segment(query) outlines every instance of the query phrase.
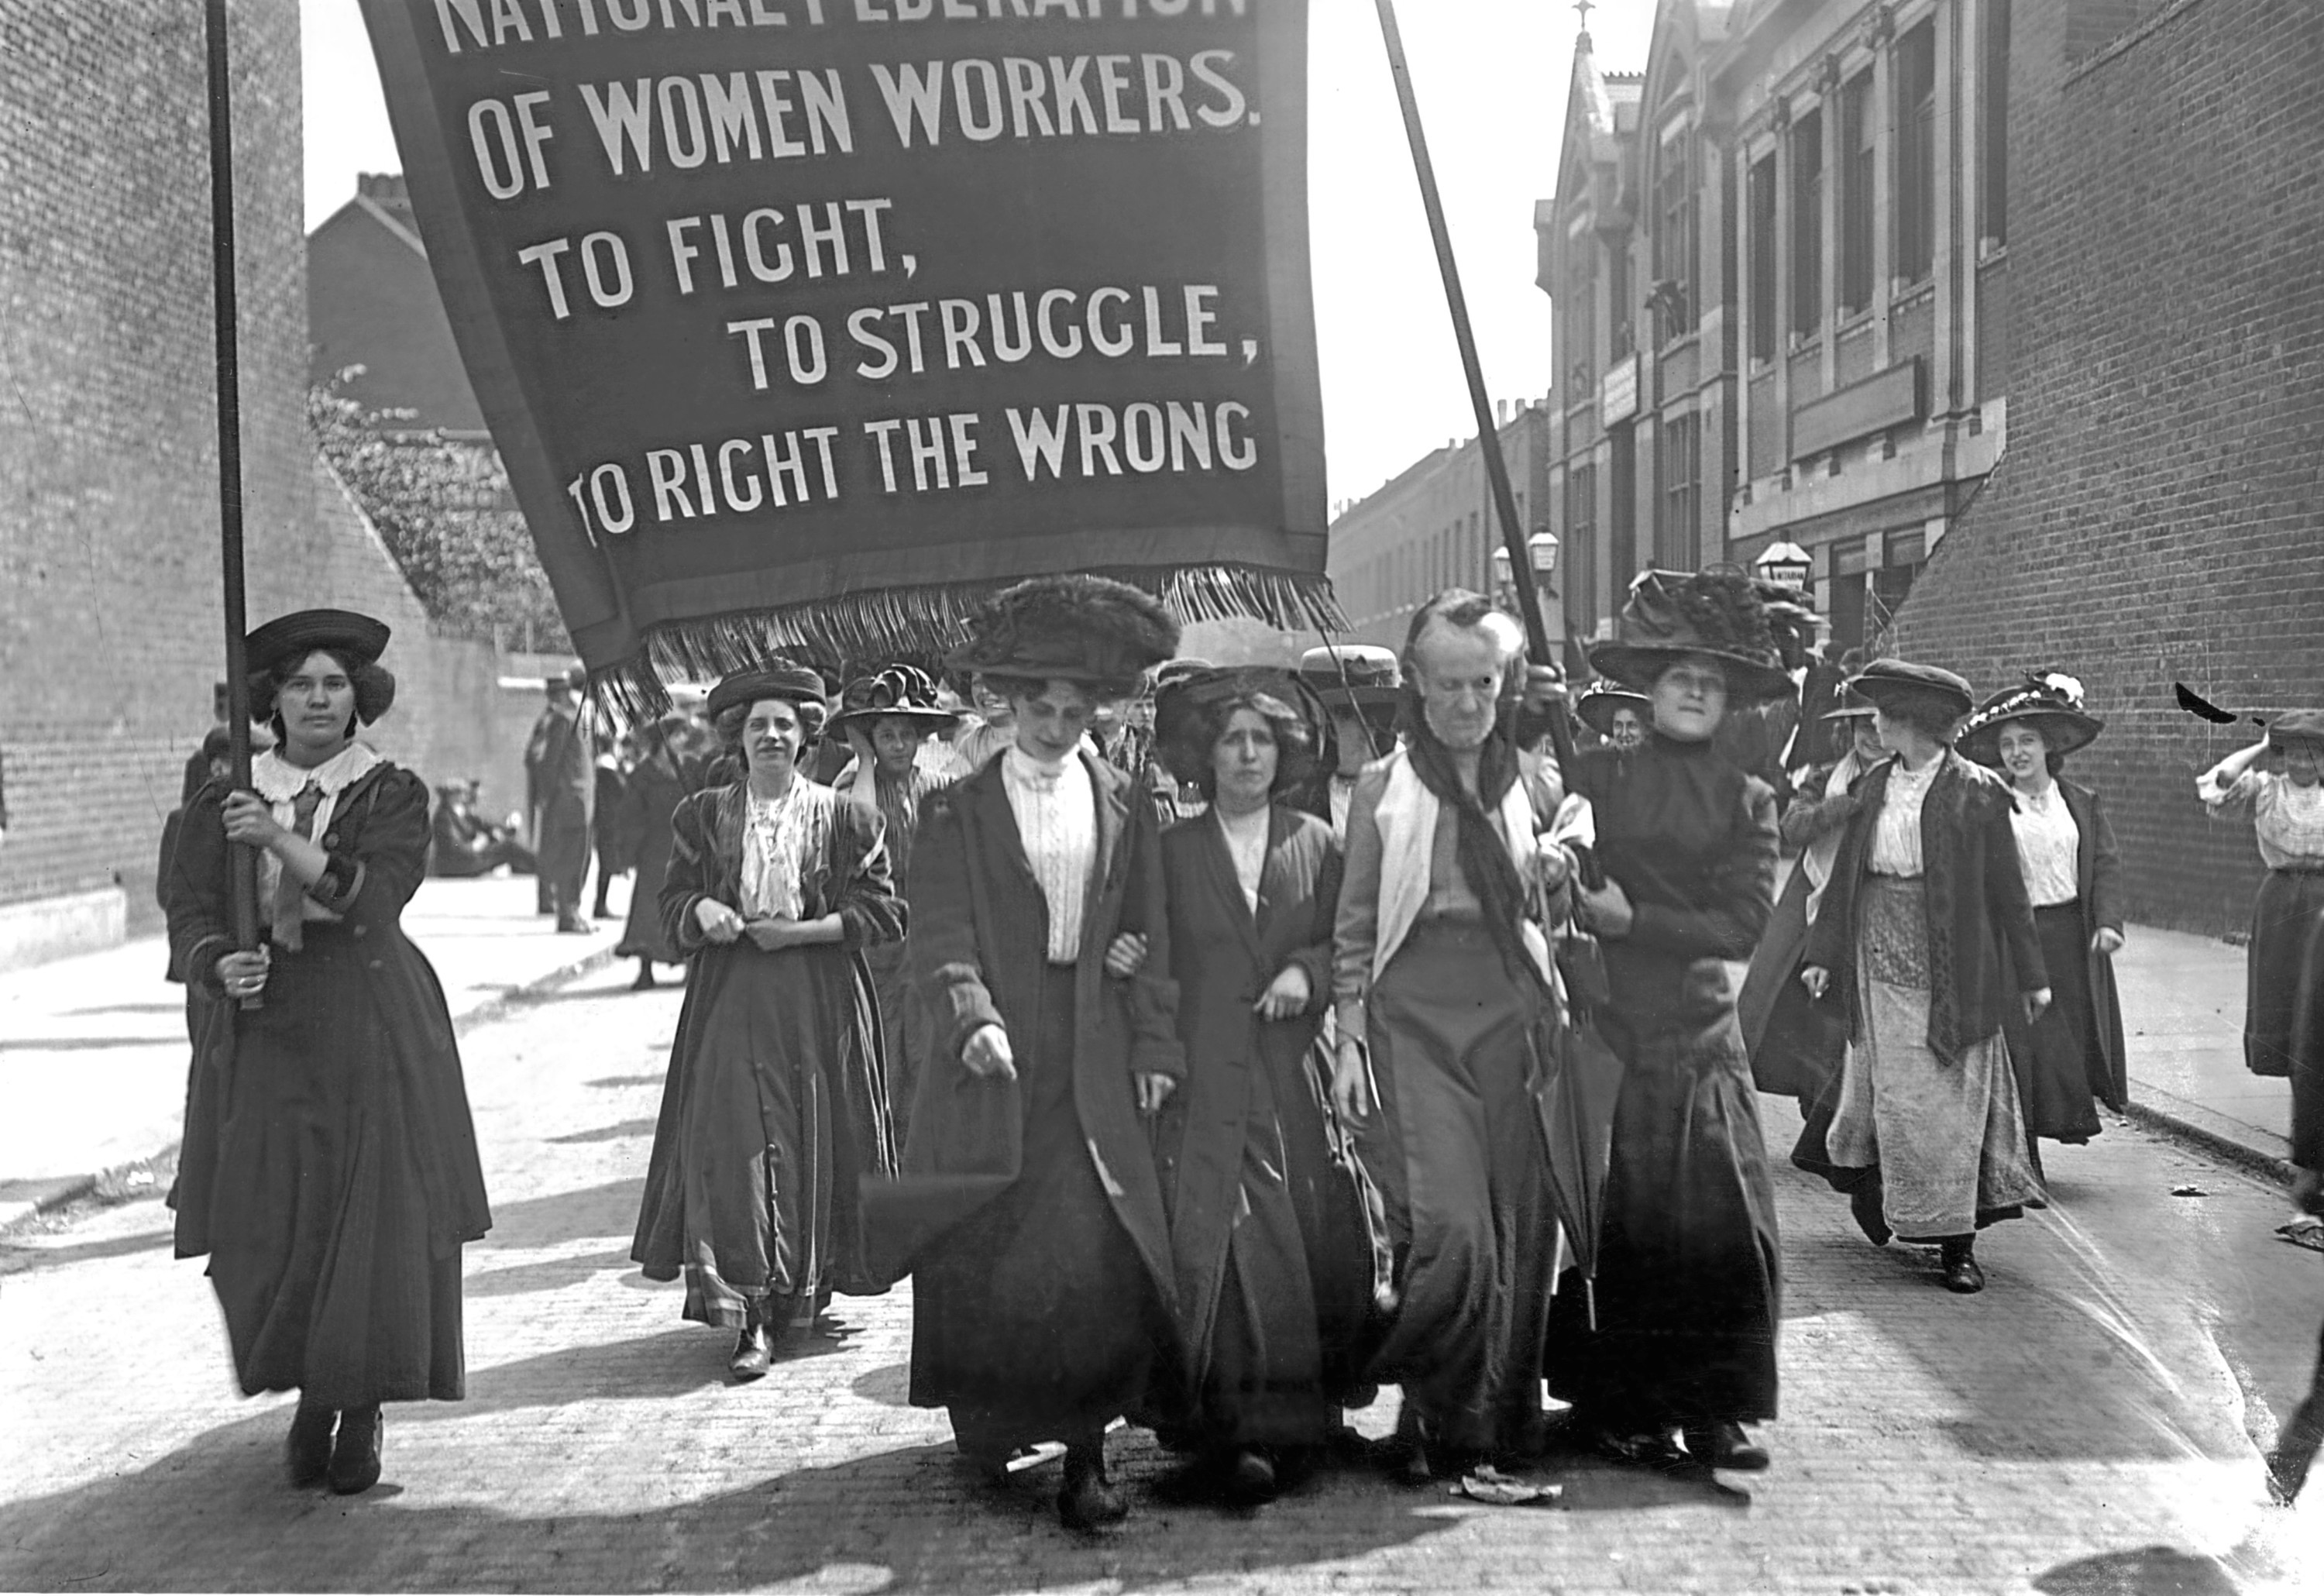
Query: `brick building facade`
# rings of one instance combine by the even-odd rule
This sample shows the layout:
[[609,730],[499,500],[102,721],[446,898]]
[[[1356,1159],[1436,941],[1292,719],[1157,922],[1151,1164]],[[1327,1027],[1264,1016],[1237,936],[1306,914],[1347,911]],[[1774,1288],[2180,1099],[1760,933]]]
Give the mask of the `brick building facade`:
[[2208,822],[2192,795],[2193,776],[2248,738],[2251,728],[2213,728],[2174,707],[2172,683],[2182,680],[2221,704],[2255,710],[2324,703],[2324,8],[2302,0],[2055,0],[2016,8],[2010,87],[2011,403],[2007,453],[1914,588],[1893,631],[1895,651],[1954,666],[1989,691],[2027,668],[2054,666],[2080,677],[2108,731],[2074,766],[2107,796],[2123,847],[2134,917],[2192,930],[2242,927],[2260,869],[2247,820]]
[[[150,922],[154,853],[164,814],[176,804],[183,763],[210,724],[213,684],[223,673],[202,8],[149,0],[74,6],[0,0],[12,106],[30,110],[0,122],[0,296],[8,308],[0,355],[10,383],[10,425],[0,429],[0,740],[10,820],[0,873],[0,958],[23,957]],[[490,650],[435,639],[392,560],[316,462],[304,416],[308,363],[297,9],[286,3],[233,8],[243,429],[249,613],[254,620],[318,602],[372,609],[397,629],[387,660],[403,686],[377,741],[431,777],[481,768],[489,752]]]

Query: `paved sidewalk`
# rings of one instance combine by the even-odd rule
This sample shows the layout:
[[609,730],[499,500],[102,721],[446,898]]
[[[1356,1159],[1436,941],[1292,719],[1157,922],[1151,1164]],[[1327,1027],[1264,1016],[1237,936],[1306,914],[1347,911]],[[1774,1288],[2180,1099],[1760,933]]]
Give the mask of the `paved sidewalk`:
[[2134,925],[2114,962],[2122,1001],[2133,1112],[2247,1162],[2273,1166],[2288,1158],[2291,1097],[2287,1080],[2254,1076],[2245,1067],[2242,1047],[2246,973],[2245,950],[2218,940]]
[[[165,980],[166,944],[158,936],[0,975],[0,1086],[8,1112],[0,1117],[0,1229],[87,1185],[98,1173],[165,1152],[180,1138],[189,1057],[182,988]],[[497,1011],[512,996],[553,986],[607,957],[619,938],[628,882],[613,890],[617,912],[587,936],[557,934],[549,918],[535,915],[532,878],[493,877],[478,880],[429,879],[404,914],[405,929],[435,965],[456,1021],[466,1027]]]

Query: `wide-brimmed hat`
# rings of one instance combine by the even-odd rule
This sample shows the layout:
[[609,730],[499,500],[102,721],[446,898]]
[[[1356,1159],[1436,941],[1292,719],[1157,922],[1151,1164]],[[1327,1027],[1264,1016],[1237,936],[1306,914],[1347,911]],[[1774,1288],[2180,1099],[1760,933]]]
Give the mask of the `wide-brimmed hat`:
[[338,609],[318,608],[294,612],[268,622],[249,633],[244,641],[244,660],[248,670],[260,673],[322,648],[343,656],[352,668],[375,664],[383,652],[392,632],[387,623],[357,613]]
[[2324,745],[2324,710],[2302,709],[2287,712],[2275,717],[2267,726],[2267,741],[2270,746],[2280,751],[2291,742]]
[[1084,682],[1130,683],[1176,652],[1179,625],[1155,597],[1129,584],[1084,574],[1030,579],[999,593],[969,623],[969,641],[947,660],[948,666],[978,673]]
[[1967,715],[1976,702],[1969,684],[1963,677],[1942,668],[1895,659],[1885,659],[1871,661],[1846,683],[1848,688],[1871,702],[1876,708],[1884,708],[1895,697],[1917,695],[1939,699],[1950,706],[1956,717]]
[[1617,623],[1614,639],[1591,645],[1588,658],[1598,672],[1637,691],[1648,691],[1663,670],[1687,655],[1707,655],[1725,665],[1730,700],[1752,704],[1783,697],[1793,691],[1759,583],[1732,572],[1678,573],[1649,569],[1637,577]]
[[816,670],[795,662],[779,660],[764,666],[730,673],[711,690],[705,711],[714,721],[727,709],[765,699],[779,699],[800,705],[825,706],[827,701],[823,679]]
[[1393,650],[1375,644],[1348,643],[1323,645],[1305,650],[1297,668],[1298,676],[1327,708],[1395,709],[1401,703],[1402,681],[1399,663]]
[[1956,730],[1955,748],[1983,764],[1999,764],[1999,727],[2015,720],[2038,728],[2049,752],[2066,755],[2087,746],[2103,731],[2105,723],[2083,711],[2081,683],[2057,671],[2029,672],[2024,684],[1990,697]]
[[1644,694],[1625,687],[1602,684],[1592,685],[1575,699],[1572,706],[1575,715],[1601,736],[1611,738],[1613,717],[1617,711],[1628,707],[1639,716],[1642,729],[1651,724],[1651,700]]
[[886,718],[904,719],[921,731],[933,733],[955,727],[963,717],[938,706],[935,681],[926,672],[909,665],[893,665],[847,684],[830,724],[835,728]]
[[1205,669],[1179,676],[1157,687],[1153,728],[1155,753],[1181,782],[1196,782],[1211,762],[1211,739],[1207,715],[1219,703],[1252,698],[1264,714],[1288,714],[1305,727],[1310,752],[1322,747],[1327,716],[1316,694],[1299,674],[1278,668],[1249,666]]

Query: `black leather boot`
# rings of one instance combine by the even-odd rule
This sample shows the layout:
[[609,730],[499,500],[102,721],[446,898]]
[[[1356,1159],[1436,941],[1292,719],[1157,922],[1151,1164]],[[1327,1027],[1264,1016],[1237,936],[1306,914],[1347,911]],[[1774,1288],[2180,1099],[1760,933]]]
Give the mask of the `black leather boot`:
[[1984,1274],[1973,1257],[1974,1234],[1944,1238],[1941,1241],[1941,1259],[1942,1270],[1942,1283],[1948,1290],[1965,1295],[1981,1291],[1985,1286]]
[[383,1424],[379,1404],[344,1409],[328,1468],[328,1486],[335,1494],[354,1495],[369,1490],[381,1478]]
[[331,1461],[333,1447],[333,1433],[339,1417],[337,1411],[315,1402],[302,1392],[286,1442],[286,1467],[290,1484],[300,1489],[322,1483]]

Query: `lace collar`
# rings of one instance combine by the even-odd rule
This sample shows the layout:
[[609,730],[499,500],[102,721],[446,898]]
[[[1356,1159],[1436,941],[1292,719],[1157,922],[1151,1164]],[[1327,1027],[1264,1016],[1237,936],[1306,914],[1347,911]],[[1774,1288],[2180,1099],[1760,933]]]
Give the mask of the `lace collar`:
[[252,787],[272,806],[290,803],[310,784],[326,798],[335,798],[383,761],[380,755],[367,745],[356,741],[318,766],[304,768],[290,764],[272,749],[252,761]]

